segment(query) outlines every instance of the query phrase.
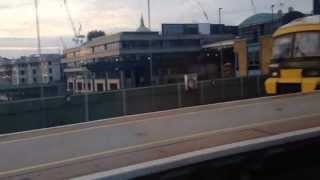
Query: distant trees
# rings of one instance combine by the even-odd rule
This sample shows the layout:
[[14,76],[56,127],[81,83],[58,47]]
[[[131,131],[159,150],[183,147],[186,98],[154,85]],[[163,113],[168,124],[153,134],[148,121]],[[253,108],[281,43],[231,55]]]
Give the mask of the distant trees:
[[89,41],[94,40],[92,39],[99,37],[104,36],[107,34],[103,31],[99,30],[92,30],[94,31],[90,31],[87,35],[87,40]]

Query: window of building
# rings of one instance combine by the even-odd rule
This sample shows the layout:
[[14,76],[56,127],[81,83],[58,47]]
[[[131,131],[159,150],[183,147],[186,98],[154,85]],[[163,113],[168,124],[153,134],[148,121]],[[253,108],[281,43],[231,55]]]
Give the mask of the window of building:
[[34,68],[33,70],[33,73],[34,75],[38,73],[37,72]]
[[33,82],[36,83],[37,83],[37,79],[35,78],[33,78]]
[[81,83],[77,83],[77,87],[79,91],[82,91],[83,87],[83,84]]
[[49,68],[49,72],[51,75],[53,71],[52,68]]
[[73,83],[71,82],[68,84],[69,90],[73,90]]
[[50,83],[51,82],[53,82],[53,77],[51,75],[49,78]]
[[21,83],[25,83],[25,78],[21,78]]
[[21,70],[20,73],[20,75],[25,75],[25,71],[23,70]]
[[92,88],[91,86],[91,83],[89,83],[88,82],[87,87],[90,92]]
[[99,92],[103,92],[104,90],[104,85],[102,83],[98,83],[97,86],[97,91]]
[[172,35],[183,34],[184,32],[183,26],[179,24],[170,24],[168,25],[163,25],[163,31],[164,35]]
[[118,89],[118,84],[114,83],[111,83],[110,86],[110,90],[118,90],[119,88]]
[[189,24],[191,25],[186,24],[185,26],[184,24],[184,34],[199,34],[199,29],[198,24]]
[[52,62],[50,61],[47,63],[50,65],[52,65]]

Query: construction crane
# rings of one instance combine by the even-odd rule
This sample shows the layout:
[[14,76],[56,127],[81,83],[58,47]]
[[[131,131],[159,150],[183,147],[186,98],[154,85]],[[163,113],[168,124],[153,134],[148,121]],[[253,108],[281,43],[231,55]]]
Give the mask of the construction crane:
[[204,16],[204,17],[209,23],[209,18],[208,14],[204,8],[200,1],[196,0],[191,0],[195,3],[196,3],[202,12]]
[[73,19],[71,15],[71,13],[67,0],[64,0],[64,5],[67,13],[68,19],[71,25],[74,35],[73,41],[78,45],[79,45],[83,44],[85,37],[85,36],[81,34],[82,29],[82,25],[80,24],[79,28],[77,29]]
[[256,6],[254,0],[250,0],[253,12],[254,12],[255,15],[257,11],[256,9]]

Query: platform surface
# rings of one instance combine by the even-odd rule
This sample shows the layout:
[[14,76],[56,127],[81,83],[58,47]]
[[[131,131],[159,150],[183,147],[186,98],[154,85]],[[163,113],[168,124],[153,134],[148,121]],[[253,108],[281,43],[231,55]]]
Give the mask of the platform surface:
[[0,152],[1,156],[0,167],[0,178],[6,179],[10,178],[15,179],[27,178],[36,179],[62,179],[86,175],[100,171],[104,171],[190,152],[212,147],[258,138],[265,137],[297,130],[320,127],[320,93],[305,95],[294,95],[265,98],[189,108],[118,118],[114,119],[57,128],[0,136]]

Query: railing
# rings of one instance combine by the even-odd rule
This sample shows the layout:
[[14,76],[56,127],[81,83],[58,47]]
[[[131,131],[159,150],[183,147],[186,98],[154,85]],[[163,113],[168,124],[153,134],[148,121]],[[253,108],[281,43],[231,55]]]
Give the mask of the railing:
[[237,100],[259,97],[265,96],[264,89],[264,83],[265,77],[256,76],[254,77],[249,77],[226,79],[222,79],[211,81],[203,81],[198,83],[198,89],[190,91],[186,91],[183,83],[131,89],[120,90],[102,93],[88,94],[72,96],[47,98],[10,102],[0,103],[0,134],[52,127],[85,122],[122,116],[173,109],[177,108],[216,103]]

